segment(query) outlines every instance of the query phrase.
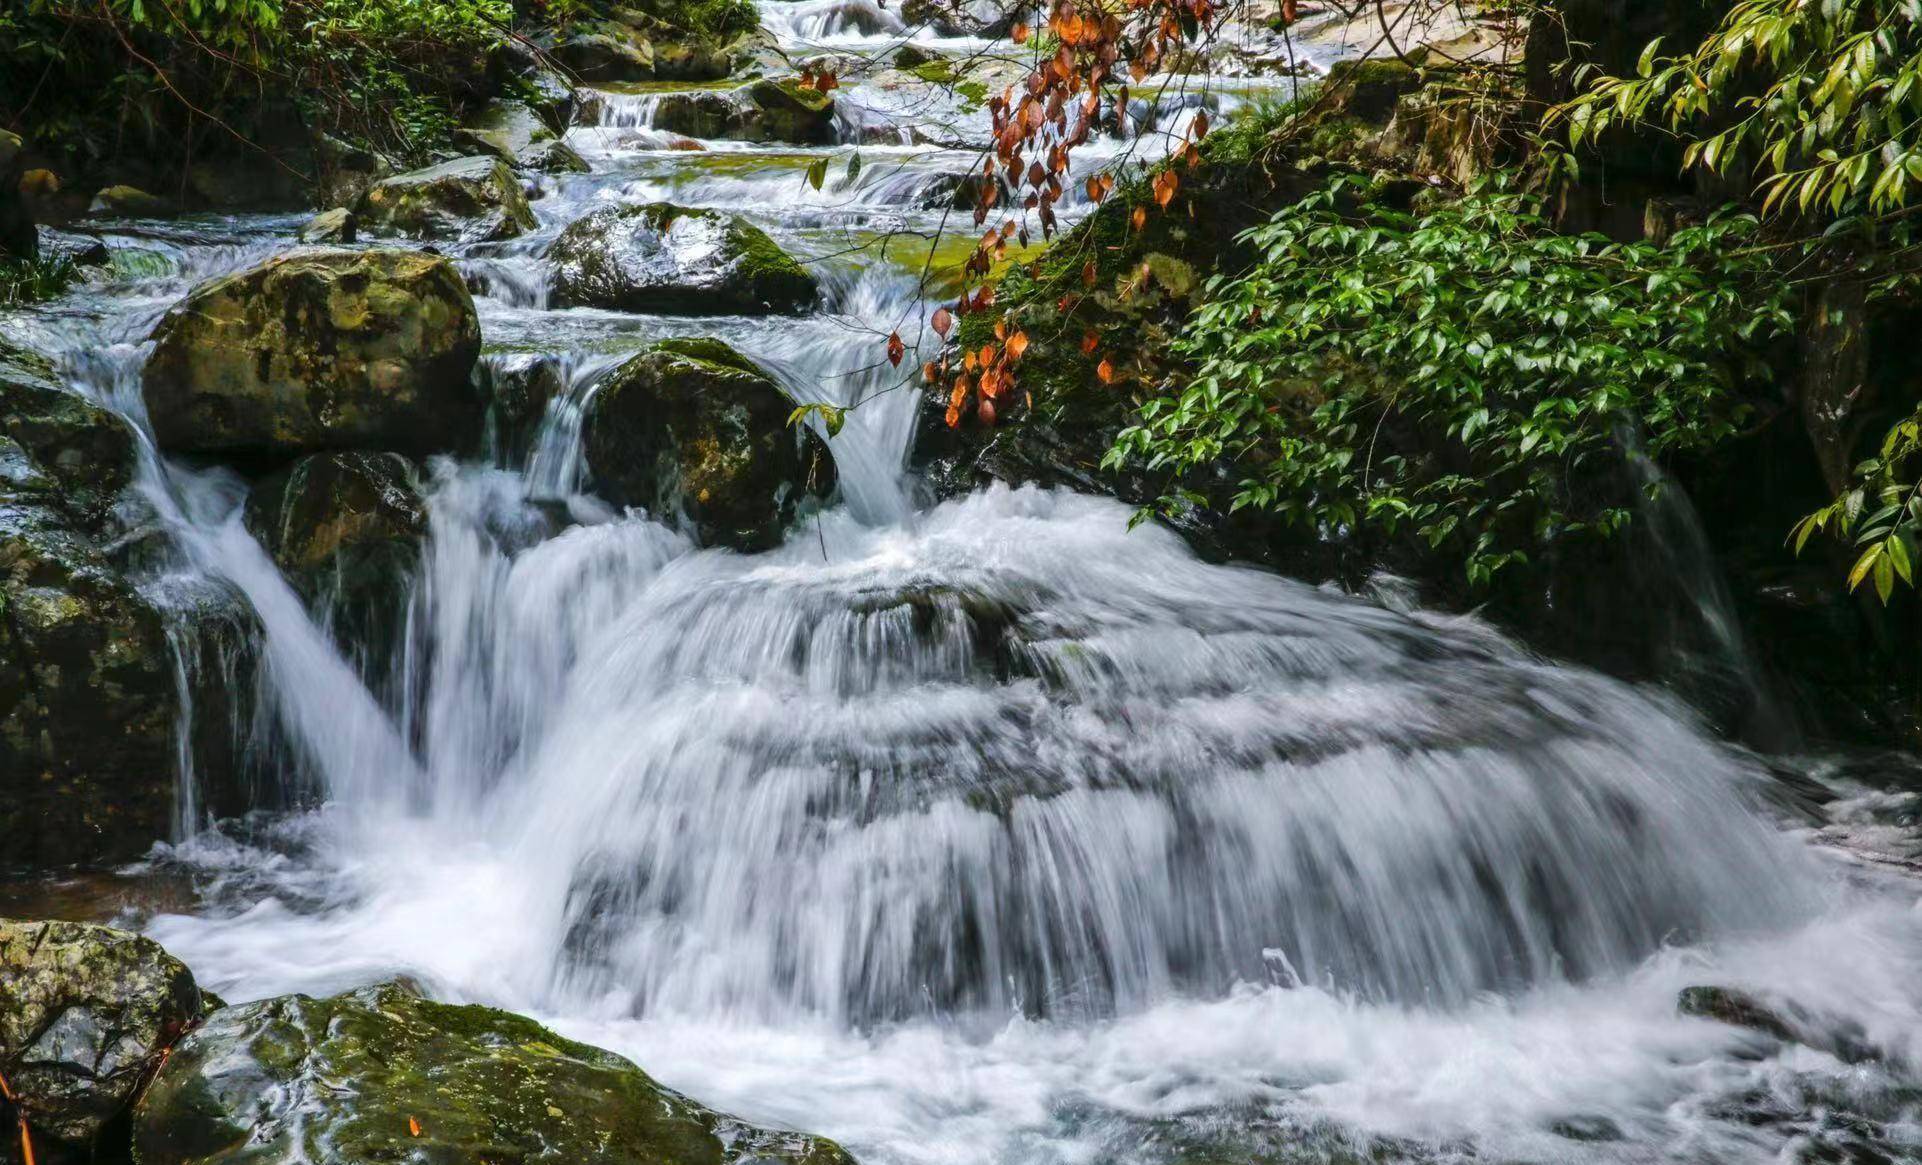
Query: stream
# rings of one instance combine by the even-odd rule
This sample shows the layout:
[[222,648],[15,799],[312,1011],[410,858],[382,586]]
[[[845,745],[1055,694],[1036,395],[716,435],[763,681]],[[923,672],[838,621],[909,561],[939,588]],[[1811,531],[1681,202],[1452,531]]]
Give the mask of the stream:
[[[939,349],[926,321],[944,290],[922,277],[943,226],[972,229],[940,196],[973,163],[987,117],[955,93],[848,81],[837,95],[840,145],[680,147],[649,123],[657,88],[608,89],[566,137],[593,172],[540,178],[539,229],[511,242],[447,246],[476,292],[490,378],[548,360],[566,386],[531,437],[430,467],[430,533],[399,653],[377,662],[308,609],[239,520],[244,480],[145,453],[139,488],[175,547],[149,592],[235,587],[261,617],[265,707],[296,811],[214,829],[183,776],[180,838],[129,876],[189,883],[190,899],[137,920],[230,1002],[410,977],[437,997],[508,1007],[623,1055],[706,1105],[835,1138],[867,1165],[1063,1165],[1329,1161],[1625,1162],[1888,1161],[1922,1156],[1922,922],[1915,879],[1823,841],[1818,823],[1784,808],[1773,761],[1719,741],[1673,696],[1540,659],[1472,618],[1434,614],[1195,557],[1179,538],[1109,499],[1004,486],[930,506],[905,470],[922,394],[880,357],[882,337],[899,329],[913,369]],[[720,337],[770,370],[796,400],[859,405],[832,443],[842,493],[762,555],[698,549],[673,528],[582,493],[580,410],[602,374],[653,339]],[[599,206],[656,201],[726,209],[752,218],[821,276],[825,309],[801,318],[671,318],[549,307],[544,251],[563,227]],[[112,277],[7,319],[87,394],[144,427],[139,377],[153,323],[193,285],[288,249],[301,215],[108,223]],[[790,53],[884,53],[911,33],[866,0],[766,0],[763,23]],[[1074,179],[1179,141],[1192,112],[1286,97],[1290,81],[1226,80],[1078,153]],[[1809,1038],[1789,1044],[1677,1011],[1677,992],[1695,984],[1738,988],[1781,1008]],[[951,55],[1014,48],[915,34]],[[819,190],[804,175],[824,153],[834,159]]]

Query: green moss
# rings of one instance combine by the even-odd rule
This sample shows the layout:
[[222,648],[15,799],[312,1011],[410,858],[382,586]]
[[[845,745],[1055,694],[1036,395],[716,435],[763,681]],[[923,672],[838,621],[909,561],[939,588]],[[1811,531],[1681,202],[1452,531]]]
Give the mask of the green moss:
[[710,337],[676,337],[661,341],[654,345],[654,350],[670,353],[706,364],[751,374],[766,379],[766,373],[751,361],[723,341]]

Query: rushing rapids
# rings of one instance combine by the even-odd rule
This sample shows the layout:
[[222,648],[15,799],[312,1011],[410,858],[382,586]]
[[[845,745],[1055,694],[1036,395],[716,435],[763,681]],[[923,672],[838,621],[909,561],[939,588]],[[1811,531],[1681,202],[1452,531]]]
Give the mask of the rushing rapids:
[[[445,996],[508,1005],[623,1052],[705,1102],[836,1136],[868,1163],[1321,1160],[1344,1151],[1413,1160],[1753,1161],[1795,1154],[1834,1112],[1871,1114],[1899,1151],[1916,1151],[1922,938],[1912,886],[1860,872],[1789,833],[1766,807],[1772,777],[1662,696],[1533,658],[1473,621],[1426,616],[1233,566],[1211,566],[1109,500],[1005,488],[922,509],[902,472],[920,398],[875,358],[878,333],[923,334],[922,260],[980,117],[951,99],[849,87],[836,118],[845,145],[819,150],[713,142],[691,153],[653,126],[659,93],[601,93],[568,138],[594,172],[545,178],[531,235],[457,250],[481,303],[488,377],[549,360],[563,386],[536,432],[518,444],[497,435],[489,461],[435,464],[428,539],[399,651],[369,653],[304,604],[239,520],[244,481],[146,454],[140,490],[174,543],[149,585],[158,594],[233,589],[258,613],[266,664],[254,750],[287,784],[273,799],[298,809],[243,831],[210,829],[182,772],[182,840],[155,863],[199,880],[199,906],[146,925],[229,999],[341,990],[405,973]],[[718,334],[773,371],[797,401],[864,402],[832,442],[842,497],[761,556],[697,549],[674,528],[582,493],[580,413],[617,357],[661,336]],[[677,319],[548,307],[547,244],[596,206],[663,200],[746,213],[812,264],[827,289],[824,311],[798,319]],[[12,320],[100,402],[143,423],[139,371],[152,322],[192,284],[284,249],[291,219],[129,224],[109,237],[120,258],[114,283]],[[1728,982],[1780,1002],[1871,1055],[1795,1046],[1761,1054],[1743,1030],[1675,1014],[1678,988]],[[767,4],[765,23],[791,50],[880,51],[909,35],[896,14],[862,0]],[[804,170],[859,143],[867,164],[815,189]],[[1089,168],[1160,139],[1144,130],[1082,160]]]

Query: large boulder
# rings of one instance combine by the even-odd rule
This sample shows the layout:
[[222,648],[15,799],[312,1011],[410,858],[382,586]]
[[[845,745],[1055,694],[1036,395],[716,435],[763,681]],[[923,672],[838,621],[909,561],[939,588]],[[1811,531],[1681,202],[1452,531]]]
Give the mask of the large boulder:
[[134,1110],[134,1150],[140,1165],[251,1165],[514,1162],[524,1165],[611,1163],[699,1165],[851,1165],[838,1145],[812,1136],[758,1128],[709,1110],[661,1086],[623,1057],[563,1038],[530,1020],[488,1008],[431,1003],[399,984],[386,984],[323,1000],[294,995],[221,1010],[178,1044]]
[[0,1071],[11,1087],[42,1159],[111,1160],[122,1157],[101,1135],[130,1109],[140,1087],[168,1050],[202,1016],[203,998],[189,970],[150,939],[106,927],[66,922],[0,921]]
[[556,266],[552,295],[560,306],[593,306],[622,311],[671,314],[721,314],[804,311],[816,301],[817,280],[761,230],[737,215],[657,204],[603,208],[569,225],[548,252]]
[[331,623],[344,640],[382,659],[395,643],[403,620],[407,590],[419,560],[428,519],[413,463],[397,453],[355,452],[313,453],[257,484],[245,507],[244,521],[292,584],[308,601],[324,604],[332,614]]
[[0,258],[33,259],[37,255],[38,241],[33,218],[20,189],[25,148],[21,138],[10,132],[0,129]]
[[824,442],[809,429],[787,423],[794,403],[762,369],[716,340],[668,340],[626,361],[592,392],[583,423],[584,451],[593,487],[610,502],[644,507],[663,520],[681,520],[701,543],[756,551],[776,544],[807,496],[831,493],[835,482],[833,462]]
[[360,198],[356,208],[360,224],[370,232],[433,240],[492,241],[512,238],[534,229],[537,224],[521,186],[506,162],[491,154],[458,159],[379,180]]
[[803,86],[793,79],[756,81],[734,90],[693,90],[663,93],[657,100],[652,123],[656,129],[697,138],[812,145],[832,144],[836,136],[833,99],[826,94]]
[[145,398],[156,438],[167,451],[281,458],[329,449],[375,447],[417,454],[464,449],[477,437],[485,407],[470,379],[480,346],[480,329],[472,299],[454,266],[439,256],[407,251],[297,250],[198,287],[159,323],[144,379]]

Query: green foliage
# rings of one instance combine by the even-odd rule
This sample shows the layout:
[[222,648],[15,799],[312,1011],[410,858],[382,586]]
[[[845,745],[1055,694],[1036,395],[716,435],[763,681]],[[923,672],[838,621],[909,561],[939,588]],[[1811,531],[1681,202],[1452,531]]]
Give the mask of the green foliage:
[[1911,586],[1915,584],[1914,565],[1922,536],[1922,408],[1893,427],[1886,436],[1877,456],[1861,463],[1856,470],[1857,484],[1828,506],[1802,519],[1790,536],[1799,555],[1814,534],[1824,532],[1848,539],[1860,550],[1848,577],[1851,591],[1871,580],[1882,603],[1890,601],[1897,579]]
[[1619,125],[1656,121],[1689,136],[1686,164],[1718,172],[1753,166],[1762,178],[1766,212],[1790,209],[1833,216],[1894,211],[1911,205],[1922,177],[1922,6],[1907,0],[1742,0],[1703,43],[1679,55],[1664,55],[1659,40],[1644,53],[1634,78],[1602,78],[1562,110],[1574,145]]
[[0,307],[48,300],[64,293],[79,276],[78,268],[69,257],[44,255],[32,260],[16,259],[0,261]]
[[1431,548],[1459,553],[1473,584],[1567,535],[1612,533],[1629,518],[1622,491],[1591,487],[1619,464],[1618,430],[1640,429],[1653,456],[1705,449],[1731,436],[1743,412],[1738,392],[1745,377],[1765,374],[1758,348],[1792,327],[1787,290],[1759,251],[1744,248],[1758,227],[1753,217],[1725,212],[1659,246],[1551,233],[1538,201],[1501,184],[1421,215],[1380,205],[1348,206],[1365,189],[1357,180],[1339,179],[1246,234],[1262,257],[1245,275],[1214,278],[1178,349],[1199,367],[1181,388],[1148,399],[1106,458],[1112,468],[1138,461],[1214,492],[1185,500],[1272,512],[1327,533],[1414,535]]

